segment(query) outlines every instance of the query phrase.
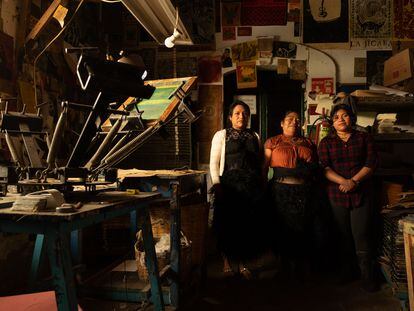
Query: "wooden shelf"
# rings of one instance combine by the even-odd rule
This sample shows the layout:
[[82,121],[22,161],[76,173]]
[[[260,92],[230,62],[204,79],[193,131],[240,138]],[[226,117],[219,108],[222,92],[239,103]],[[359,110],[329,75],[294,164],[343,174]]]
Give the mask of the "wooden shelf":
[[409,167],[405,168],[379,168],[375,171],[374,175],[377,176],[412,176],[414,173],[414,167],[409,168]]
[[382,133],[380,134],[374,134],[373,136],[375,141],[380,142],[414,142],[414,133]]
[[408,111],[414,111],[414,97],[387,96],[388,97],[356,97],[357,102],[356,106],[358,111],[371,111],[381,113],[388,113]]

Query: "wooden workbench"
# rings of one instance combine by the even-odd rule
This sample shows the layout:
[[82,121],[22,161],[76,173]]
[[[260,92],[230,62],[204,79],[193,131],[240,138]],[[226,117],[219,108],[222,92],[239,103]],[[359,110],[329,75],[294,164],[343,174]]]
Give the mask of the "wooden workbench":
[[[147,259],[147,267],[150,275],[151,299],[154,304],[155,310],[163,310],[164,306],[158,274],[158,270],[148,210],[148,204],[161,195],[157,193],[142,193],[138,195],[127,195],[121,192],[107,192],[91,197],[86,194],[78,193],[74,199],[83,202],[83,206],[77,211],[63,214],[54,212],[44,212],[14,211],[9,208],[0,209],[0,231],[7,232],[37,234],[35,252],[41,251],[44,239],[53,277],[53,281],[59,310],[78,310],[75,281],[73,275],[70,248],[70,236],[72,232],[103,221],[124,215],[131,214],[131,220],[136,219],[135,225],[139,223],[143,231],[144,246]],[[40,255],[32,258],[40,258]],[[35,265],[39,263],[34,261]]]

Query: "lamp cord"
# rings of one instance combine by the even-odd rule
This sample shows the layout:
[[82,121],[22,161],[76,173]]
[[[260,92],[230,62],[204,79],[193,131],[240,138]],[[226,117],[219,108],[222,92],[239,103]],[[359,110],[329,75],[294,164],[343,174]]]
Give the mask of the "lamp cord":
[[179,20],[179,10],[177,6],[176,9],[176,16],[175,29],[177,29]]
[[48,48],[58,39],[68,26],[73,20],[77,13],[80,8],[84,2],[86,0],[81,0],[78,5],[76,9],[69,20],[59,32],[45,47],[36,57],[34,60],[33,65],[33,75],[34,93],[35,107],[38,107],[37,92],[37,87],[36,70],[36,66],[37,62],[39,59]]

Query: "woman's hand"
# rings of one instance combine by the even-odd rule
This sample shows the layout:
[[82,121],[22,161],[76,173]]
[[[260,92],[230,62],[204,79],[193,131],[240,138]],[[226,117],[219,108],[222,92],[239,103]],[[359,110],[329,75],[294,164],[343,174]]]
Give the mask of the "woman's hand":
[[357,185],[357,184],[354,180],[350,179],[345,179],[339,186],[339,190],[344,193],[352,192],[352,191],[356,189]]

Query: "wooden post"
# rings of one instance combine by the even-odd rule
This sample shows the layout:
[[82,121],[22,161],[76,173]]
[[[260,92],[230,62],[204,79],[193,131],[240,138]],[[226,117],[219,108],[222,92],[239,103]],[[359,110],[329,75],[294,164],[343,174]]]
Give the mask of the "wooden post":
[[414,285],[412,266],[413,249],[414,239],[414,223],[406,220],[403,223],[404,238],[405,258],[407,277],[408,288],[409,302],[410,311],[414,311],[414,294],[413,283]]

